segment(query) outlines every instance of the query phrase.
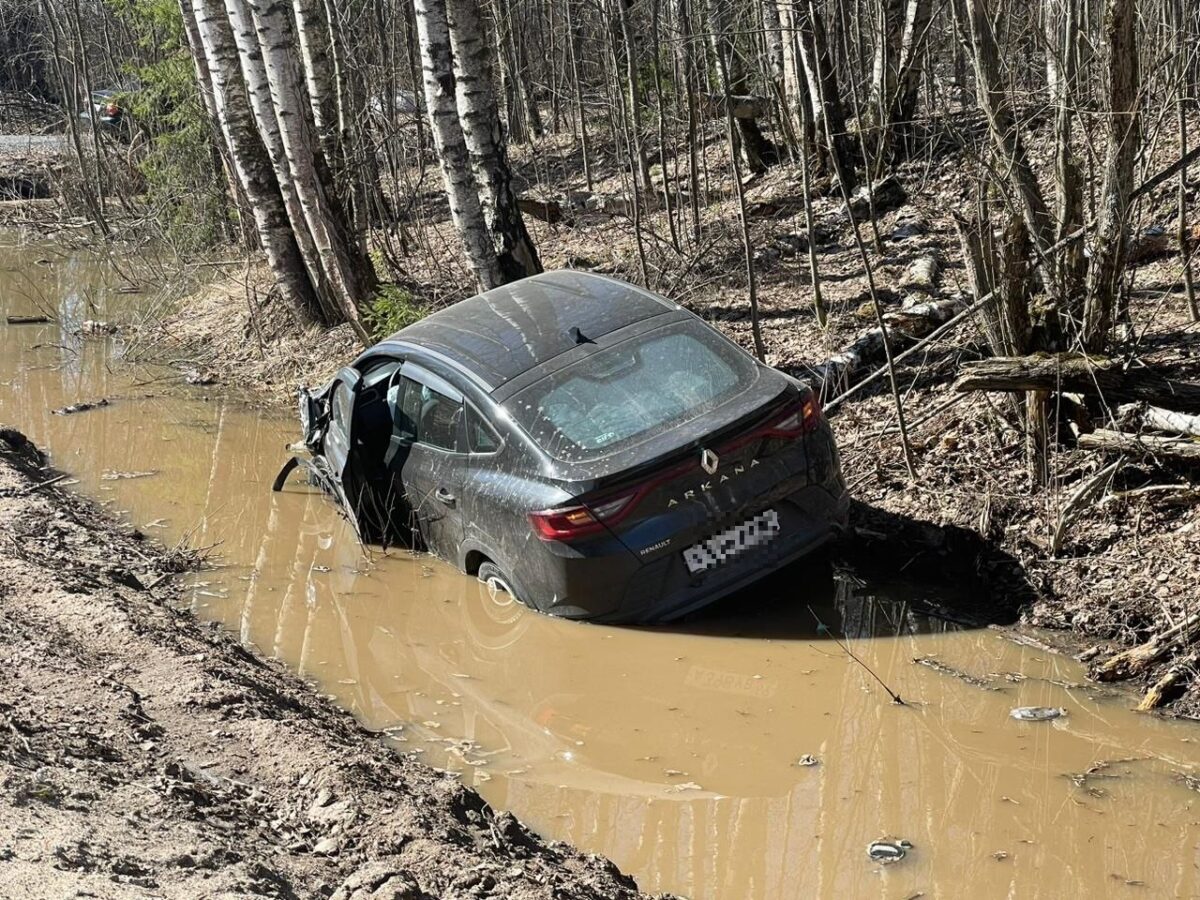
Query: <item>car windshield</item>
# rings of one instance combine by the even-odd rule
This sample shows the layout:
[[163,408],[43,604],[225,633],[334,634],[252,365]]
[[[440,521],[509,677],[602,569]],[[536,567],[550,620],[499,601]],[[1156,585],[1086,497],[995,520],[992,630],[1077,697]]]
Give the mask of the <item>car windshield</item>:
[[579,462],[599,458],[634,445],[667,429],[694,420],[744,390],[756,377],[756,365],[745,353],[697,321],[684,320],[595,353],[539,381],[516,394],[506,405],[543,449],[563,461]]

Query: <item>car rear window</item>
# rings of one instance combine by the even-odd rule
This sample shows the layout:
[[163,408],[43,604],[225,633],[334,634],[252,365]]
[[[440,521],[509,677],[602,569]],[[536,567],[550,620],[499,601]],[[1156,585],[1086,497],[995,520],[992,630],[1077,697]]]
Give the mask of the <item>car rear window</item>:
[[755,363],[745,353],[698,321],[684,320],[597,352],[521,390],[506,404],[517,420],[548,453],[564,461],[579,462],[606,456],[632,446],[663,431],[698,418],[751,385],[758,375]]

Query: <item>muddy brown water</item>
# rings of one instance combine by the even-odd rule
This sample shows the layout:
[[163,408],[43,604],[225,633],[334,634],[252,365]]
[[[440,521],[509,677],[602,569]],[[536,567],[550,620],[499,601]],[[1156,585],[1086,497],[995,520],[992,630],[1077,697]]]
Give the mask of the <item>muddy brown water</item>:
[[[330,504],[297,483],[280,496],[268,489],[296,427],[290,419],[260,413],[214,389],[167,387],[166,373],[118,363],[119,339],[78,341],[68,332],[83,319],[125,317],[144,299],[118,293],[111,265],[0,232],[0,307],[5,314],[54,310],[62,324],[0,328],[0,420],[21,427],[79,481],[77,489],[104,501],[126,520],[166,541],[217,546],[221,567],[196,577],[186,593],[195,614],[220,622],[266,654],[278,657],[397,746],[459,773],[497,807],[510,809],[544,834],[608,856],[647,888],[714,900],[828,897],[1196,897],[1200,891],[1200,728],[1132,713],[1127,699],[1084,684],[1080,664],[989,631],[962,629],[922,615],[898,593],[833,571],[826,560],[799,564],[679,627],[655,629],[597,627],[553,620],[504,602],[442,562],[401,552],[365,556]],[[809,607],[908,702],[897,707],[815,622]],[[886,867],[867,858],[867,843],[887,836],[913,842],[907,858]],[[1018,722],[1008,716],[1019,705],[1063,707],[1068,715],[1051,722]],[[103,396],[111,405],[64,417],[50,410]]]

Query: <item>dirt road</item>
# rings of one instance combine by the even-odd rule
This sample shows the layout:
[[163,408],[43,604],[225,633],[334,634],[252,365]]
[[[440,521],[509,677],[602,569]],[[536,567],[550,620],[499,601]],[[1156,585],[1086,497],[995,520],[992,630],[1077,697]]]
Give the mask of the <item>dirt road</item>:
[[182,561],[139,535],[119,528],[92,504],[69,492],[20,433],[0,429],[0,859],[0,897],[322,897],[403,900],[427,898],[633,898],[642,895],[609,861],[538,839],[508,814],[497,814],[453,778],[396,753],[277,664],[254,656],[224,634],[171,607],[171,574]]

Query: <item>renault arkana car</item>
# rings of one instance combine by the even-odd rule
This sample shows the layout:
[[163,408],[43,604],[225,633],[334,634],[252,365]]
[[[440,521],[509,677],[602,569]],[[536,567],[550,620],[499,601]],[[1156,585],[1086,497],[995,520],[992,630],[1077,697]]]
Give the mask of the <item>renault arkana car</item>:
[[301,416],[308,459],[292,459],[275,486],[281,487],[290,468],[299,465],[340,503],[366,542],[418,541],[430,551],[546,614],[608,622],[654,622],[682,616],[816,549],[845,527],[849,503],[830,429],[810,388],[756,360],[676,303],[612,278],[559,270],[503,286],[436,312],[370,348],[319,391],[301,391]]

